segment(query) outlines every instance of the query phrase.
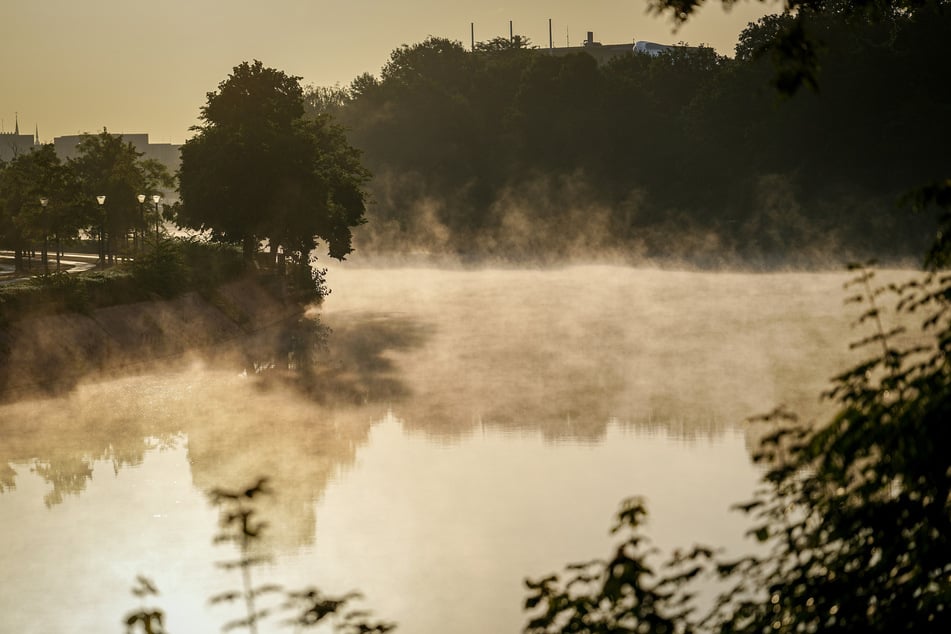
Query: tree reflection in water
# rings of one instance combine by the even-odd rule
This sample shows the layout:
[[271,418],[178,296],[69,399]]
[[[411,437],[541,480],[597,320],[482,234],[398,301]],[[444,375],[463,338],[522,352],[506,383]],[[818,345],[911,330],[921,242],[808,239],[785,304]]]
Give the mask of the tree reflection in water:
[[[849,329],[839,290],[843,276],[806,274],[752,276],[649,272],[604,267],[555,271],[417,271],[403,276],[357,269],[340,274],[340,285],[362,291],[331,295],[323,319],[333,332],[310,372],[295,372],[288,350],[255,349],[252,357],[275,369],[242,377],[246,355],[217,355],[214,361],[178,358],[172,366],[135,376],[81,384],[63,397],[0,405],[0,488],[11,489],[27,468],[43,479],[47,504],[62,505],[105,472],[96,465],[111,464],[113,472],[141,464],[151,450],[176,447],[186,456],[191,483],[201,492],[242,487],[253,474],[268,474],[277,494],[261,502],[261,512],[273,525],[265,544],[276,553],[293,553],[314,542],[317,522],[315,508],[331,481],[352,467],[376,420],[391,420],[403,432],[443,444],[457,443],[483,430],[542,436],[546,441],[600,446],[616,427],[627,427],[687,441],[719,438],[745,416],[783,402],[809,416],[828,376],[846,364]],[[522,470],[531,469],[530,458],[520,457]]]

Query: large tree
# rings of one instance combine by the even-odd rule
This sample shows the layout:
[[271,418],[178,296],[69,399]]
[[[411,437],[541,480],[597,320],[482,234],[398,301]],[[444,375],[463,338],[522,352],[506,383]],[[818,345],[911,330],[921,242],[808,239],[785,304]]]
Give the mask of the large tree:
[[[141,194],[153,194],[171,187],[174,182],[164,167],[155,161],[142,159],[142,154],[130,143],[124,141],[122,136],[112,134],[104,129],[100,134],[85,136],[80,143],[78,156],[70,160],[69,165],[79,180],[82,193],[81,204],[85,214],[90,220],[91,230],[100,236],[100,258],[111,260],[120,248],[120,238],[125,238],[133,229],[144,230],[143,210],[136,197]],[[96,196],[106,196],[103,204],[98,204]]]
[[179,176],[182,206],[177,219],[182,227],[210,231],[214,240],[242,245],[246,259],[251,259],[261,241],[267,240],[272,250],[282,247],[305,260],[319,238],[326,243],[331,256],[343,260],[351,251],[351,228],[364,222],[365,202],[364,186],[369,176],[339,127],[332,123],[328,115],[305,117],[304,97],[299,78],[256,62],[239,64],[214,92],[208,93],[206,105],[201,108],[197,134],[183,145]]

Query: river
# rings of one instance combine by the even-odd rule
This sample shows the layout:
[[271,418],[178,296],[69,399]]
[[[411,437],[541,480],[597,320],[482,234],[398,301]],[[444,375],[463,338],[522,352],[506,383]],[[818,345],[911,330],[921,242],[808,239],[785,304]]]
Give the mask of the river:
[[[241,614],[236,606],[207,604],[209,595],[240,587],[239,575],[214,565],[235,555],[228,545],[213,545],[218,514],[207,498],[214,487],[238,488],[266,475],[275,492],[258,507],[269,524],[262,547],[273,559],[255,571],[255,580],[299,588],[315,585],[332,594],[359,588],[365,606],[406,633],[516,631],[524,624],[525,577],[541,577],[569,563],[608,555],[612,516],[625,496],[646,496],[650,515],[646,532],[663,551],[700,542],[739,552],[747,549],[744,518],[728,506],[748,498],[760,473],[749,457],[756,435],[743,420],[782,404],[811,419],[830,409],[818,397],[832,375],[858,358],[848,347],[856,310],[843,307],[845,273],[698,273],[590,265],[538,270],[335,267],[329,273],[330,294],[320,313],[333,331],[317,398],[234,369],[185,358],[173,368],[77,386],[68,396],[0,405],[0,565],[5,578],[0,598],[0,632],[122,632],[124,615],[143,604],[128,591],[139,573],[150,578],[162,594],[146,602],[165,611],[169,633],[212,632]],[[261,632],[281,631],[276,617],[265,620]]]

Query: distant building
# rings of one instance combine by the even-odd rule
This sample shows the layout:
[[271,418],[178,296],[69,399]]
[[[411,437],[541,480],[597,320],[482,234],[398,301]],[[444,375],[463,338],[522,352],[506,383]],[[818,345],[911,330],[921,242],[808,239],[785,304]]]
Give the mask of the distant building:
[[588,31],[586,39],[581,46],[569,47],[553,47],[546,49],[549,55],[562,56],[582,52],[587,54],[594,58],[599,65],[604,64],[617,57],[632,53],[646,54],[652,56],[657,56],[663,53],[684,47],[679,47],[643,41],[626,44],[603,44],[594,40],[594,32]]
[[[114,134],[113,136],[121,136],[123,142],[132,144],[138,152],[142,153],[142,158],[156,160],[166,166],[170,173],[174,174],[180,166],[180,145],[168,143],[149,143],[149,134]],[[63,161],[78,155],[78,147],[81,141],[90,134],[59,136],[53,139],[54,147],[57,154]]]
[[[640,53],[649,55],[655,57],[663,53],[675,50],[677,47],[673,46],[644,41],[638,41],[634,47],[634,51]],[[681,48],[693,48],[691,47],[678,47]]]
[[0,132],[0,160],[7,161],[11,160],[19,155],[32,150],[34,146],[38,144],[37,135],[24,135],[19,133],[18,117],[15,124],[15,131],[11,133]]

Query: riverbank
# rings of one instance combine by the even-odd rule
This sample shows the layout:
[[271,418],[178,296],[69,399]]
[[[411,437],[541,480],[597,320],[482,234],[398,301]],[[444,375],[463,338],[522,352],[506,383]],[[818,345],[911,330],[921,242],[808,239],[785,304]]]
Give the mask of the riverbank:
[[228,358],[250,364],[263,363],[280,348],[276,345],[287,325],[296,323],[303,311],[302,304],[287,296],[269,276],[247,275],[208,292],[189,291],[173,298],[125,303],[82,310],[33,312],[4,324],[0,329],[0,401],[67,391],[80,380],[143,372],[159,363],[170,364],[181,363],[194,355],[215,359]]

